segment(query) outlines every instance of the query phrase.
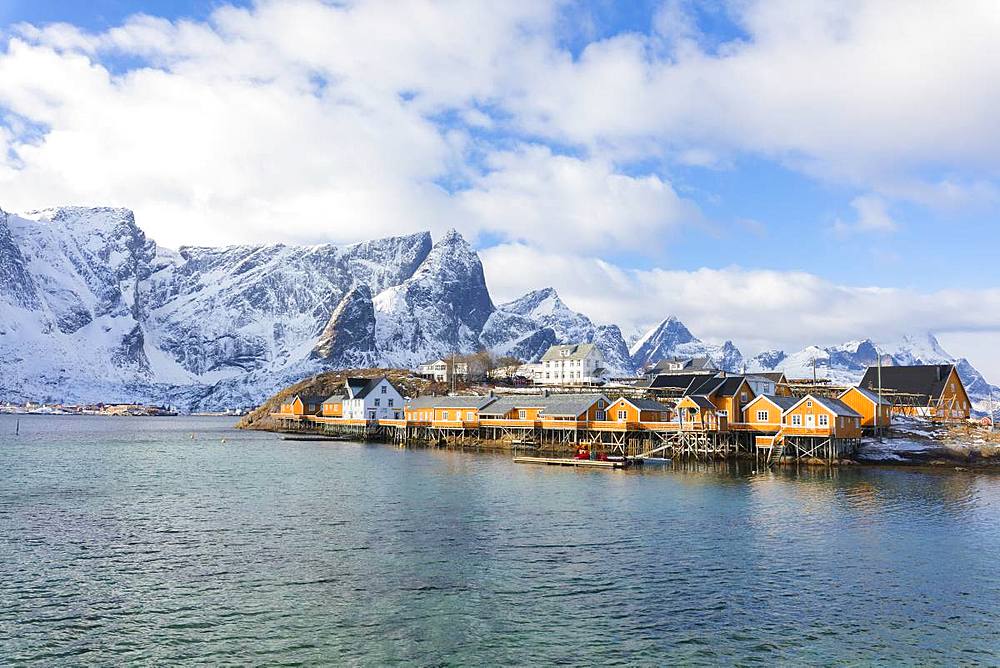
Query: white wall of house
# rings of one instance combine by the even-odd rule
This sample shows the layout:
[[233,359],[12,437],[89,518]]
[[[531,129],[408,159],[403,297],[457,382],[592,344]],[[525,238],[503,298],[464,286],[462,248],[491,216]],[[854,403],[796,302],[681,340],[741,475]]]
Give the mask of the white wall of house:
[[454,375],[458,378],[468,377],[468,364],[464,362],[455,362],[454,365],[443,360],[418,365],[417,374],[433,379],[438,382],[450,382],[453,378],[449,371],[450,367],[454,366]]
[[582,360],[570,358],[550,360],[544,360],[539,363],[541,368],[535,370],[534,379],[537,384],[554,384],[563,385],[604,383],[608,378],[600,371],[605,368],[605,361],[599,349],[595,345]]
[[382,379],[376,387],[362,398],[349,398],[344,401],[344,419],[367,420],[402,419],[404,402],[402,396],[388,380]]

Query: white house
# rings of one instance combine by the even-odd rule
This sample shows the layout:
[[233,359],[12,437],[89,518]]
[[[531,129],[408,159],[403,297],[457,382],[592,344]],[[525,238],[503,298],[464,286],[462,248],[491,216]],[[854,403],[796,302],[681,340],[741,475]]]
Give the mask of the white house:
[[440,359],[433,361],[420,364],[417,368],[417,374],[439,382],[451,382],[453,373],[456,378],[466,378],[468,375],[468,364],[465,362],[455,362]]
[[403,419],[404,400],[401,394],[388,379],[382,377],[373,379],[361,378],[348,378],[345,382],[346,390],[346,397],[343,402],[343,418],[351,420],[364,420]]
[[581,344],[555,345],[550,347],[540,360],[540,368],[535,371],[534,382],[539,384],[578,385],[602,384],[608,380],[605,360],[599,348],[589,342]]

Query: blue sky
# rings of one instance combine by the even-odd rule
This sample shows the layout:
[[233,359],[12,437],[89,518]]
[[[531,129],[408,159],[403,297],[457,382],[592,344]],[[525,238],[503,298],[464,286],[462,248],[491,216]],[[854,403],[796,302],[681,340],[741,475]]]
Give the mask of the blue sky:
[[[455,227],[480,248],[499,299],[553,283],[573,306],[637,330],[674,311],[707,338],[743,337],[750,348],[900,334],[925,327],[986,355],[1000,322],[970,311],[994,304],[1000,281],[995,265],[1000,153],[993,118],[1000,82],[979,54],[1000,37],[995,8],[974,3],[950,10],[891,2],[668,2],[392,3],[324,4],[318,0],[249,2],[96,0],[87,3],[9,0],[0,7],[0,145],[8,159],[0,168],[1,207],[15,210],[66,203],[109,204],[132,207],[149,235],[167,246],[254,241],[347,242],[384,234]],[[746,301],[771,301],[771,285],[796,285],[759,316],[737,310]],[[594,276],[637,294],[610,303],[594,297]],[[782,308],[802,324],[774,336],[760,331]],[[868,300],[873,286],[894,306],[883,313]],[[844,322],[821,312],[834,303]],[[716,293],[696,296],[700,284]]]

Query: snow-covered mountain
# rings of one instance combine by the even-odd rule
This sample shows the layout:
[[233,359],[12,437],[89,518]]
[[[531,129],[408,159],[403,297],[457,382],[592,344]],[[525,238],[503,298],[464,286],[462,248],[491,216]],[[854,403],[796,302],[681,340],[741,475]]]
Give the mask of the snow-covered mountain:
[[[486,349],[534,362],[554,343],[592,342],[600,347],[613,374],[626,375],[668,356],[709,356],[722,370],[741,371],[745,365],[742,353],[729,341],[719,345],[700,341],[676,317],[667,318],[637,340],[630,351],[617,325],[599,325],[568,307],[550,287],[494,308],[476,251],[454,230],[435,241],[425,232],[348,245],[185,247],[175,251],[160,248],[137,226],[133,213],[124,209],[64,207],[15,215],[0,211],[0,401],[135,401],[165,403],[192,410],[256,405],[279,388],[324,369],[379,365],[410,366],[446,354]],[[750,370],[784,370],[791,376],[810,377],[814,358],[820,375],[854,383],[876,356],[873,342],[861,341],[828,348],[811,348],[791,354],[773,350],[749,360]],[[978,406],[988,397],[989,385],[966,360],[953,358],[930,335],[879,344],[888,364],[955,362]]]
[[[875,342],[869,339],[854,341],[830,347],[811,346],[789,354],[782,351],[766,351],[752,358],[747,365],[748,371],[783,371],[787,377],[809,379],[815,374],[817,378],[826,378],[840,384],[855,384],[859,382],[868,367],[877,363],[880,354],[884,365],[909,365],[954,363],[969,393],[975,408],[980,411],[987,411],[991,386],[979,372],[966,359],[954,357],[943,349],[932,333],[920,335],[907,335],[895,340]],[[1000,388],[993,386],[994,395],[1000,398]]]
[[557,343],[592,342],[601,349],[609,370],[613,375],[628,376],[635,373],[636,368],[619,327],[615,325],[596,325],[586,316],[569,308],[560,298],[553,288],[549,287],[531,292],[517,299],[499,306],[484,327],[480,340],[483,345],[503,354],[511,354],[527,361],[537,361],[550,345]]
[[663,359],[674,357],[682,358],[689,357],[706,357],[711,358],[717,368],[733,372],[741,371],[744,365],[744,359],[742,354],[731,341],[726,341],[722,344],[705,343],[693,335],[683,323],[674,316],[669,316],[636,340],[630,351],[633,361],[639,368],[648,367]]
[[106,401],[158,401],[192,409],[255,404],[281,385],[327,367],[355,366],[360,361],[389,362],[378,343],[391,347],[397,356],[423,360],[453,346],[469,353],[477,347],[479,331],[493,309],[477,256],[457,234],[448,234],[435,245],[427,232],[338,247],[331,245],[161,249],[145,237],[129,210],[119,209],[58,208],[17,215],[0,212],[0,398],[5,400]]

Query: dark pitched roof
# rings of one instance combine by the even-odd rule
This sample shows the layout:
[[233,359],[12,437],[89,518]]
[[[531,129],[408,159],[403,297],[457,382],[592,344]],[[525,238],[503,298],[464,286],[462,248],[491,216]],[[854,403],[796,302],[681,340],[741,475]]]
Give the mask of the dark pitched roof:
[[317,395],[308,395],[300,394],[295,396],[300,399],[306,404],[323,404],[324,397]]
[[635,398],[630,398],[624,397],[624,400],[642,411],[668,411],[669,407],[657,401],[651,399]]
[[760,376],[777,383],[786,377],[783,372],[763,372],[751,374],[753,375]]
[[[913,394],[924,395],[934,399],[940,397],[944,388],[949,375],[954,368],[954,364],[944,364],[940,365],[896,366],[882,366],[881,371],[881,389]],[[877,391],[879,384],[879,372],[878,367],[869,367],[859,386],[868,390]]]
[[347,396],[343,394],[334,394],[324,399],[322,403],[338,403],[343,401]]
[[348,398],[359,399],[363,399],[370,393],[384,380],[395,389],[391,382],[384,376],[375,378],[346,378],[345,385],[347,389]]
[[695,383],[702,384],[708,379],[714,378],[714,376],[706,376],[706,374],[697,374],[688,373],[684,374],[662,374],[655,376],[648,386],[653,389],[673,389],[686,390]]
[[784,412],[799,402],[802,397],[790,397],[775,395],[762,394],[756,398],[764,398],[780,408]]
[[714,410],[717,408],[711,401],[708,397],[701,395],[689,395],[685,397],[691,400],[702,409]]

